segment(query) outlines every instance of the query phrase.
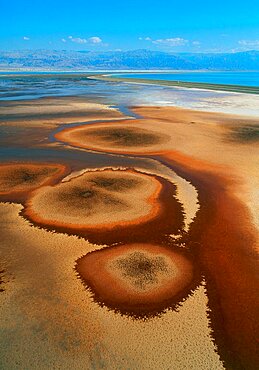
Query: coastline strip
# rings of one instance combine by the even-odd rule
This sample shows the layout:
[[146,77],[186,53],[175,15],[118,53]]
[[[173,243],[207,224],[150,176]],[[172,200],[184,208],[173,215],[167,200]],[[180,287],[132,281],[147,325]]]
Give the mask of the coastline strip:
[[116,77],[112,74],[106,75],[95,75],[87,77],[88,79],[92,79],[105,81],[110,82],[121,82],[141,84],[158,85],[172,87],[188,88],[206,90],[210,90],[228,92],[242,93],[251,94],[259,94],[259,87],[253,87],[238,85],[214,84],[208,83],[194,82],[174,81],[156,80],[152,80],[140,78],[134,78]]

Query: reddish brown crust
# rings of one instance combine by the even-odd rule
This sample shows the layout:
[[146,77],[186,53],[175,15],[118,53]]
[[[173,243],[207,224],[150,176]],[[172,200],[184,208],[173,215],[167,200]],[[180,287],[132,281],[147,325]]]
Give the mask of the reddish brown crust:
[[[155,184],[157,189],[146,199],[147,204],[153,205],[152,211],[148,215],[137,218],[132,221],[123,221],[123,227],[127,227],[133,225],[131,224],[136,224],[149,221],[154,218],[158,217],[161,212],[161,208],[158,201],[159,195],[162,189],[162,184],[157,180]],[[85,221],[84,223],[80,224],[65,223],[67,228],[73,230],[85,230],[86,232],[89,230],[94,230],[94,233],[101,232],[102,229],[106,229],[107,231],[112,232],[116,227],[118,223],[99,223],[96,226],[92,225],[87,226]],[[34,221],[39,224],[43,224],[45,223],[51,227],[63,227],[63,222],[54,221],[48,220],[46,221],[40,214],[35,212],[31,206],[32,202],[30,198],[25,206],[26,206],[26,214]],[[136,171],[128,170],[126,172],[133,173],[138,173],[140,177],[144,174]],[[152,177],[148,175],[143,175],[150,177],[150,181],[154,180],[153,175]]]
[[[195,287],[194,281],[195,275],[191,261],[186,256],[180,249],[145,243],[141,244],[137,243],[135,244],[127,244],[103,249],[89,253],[77,261],[75,268],[80,277],[92,294],[95,301],[110,308],[123,314],[141,318],[156,315],[167,308],[173,308],[190,293],[191,289]],[[152,287],[148,287],[147,291],[138,290],[133,289],[129,278],[123,279],[121,274],[114,271],[110,268],[110,264],[117,260],[125,257],[133,252],[140,252],[147,256],[155,257],[160,256],[166,260],[167,266],[177,270],[177,273],[168,271],[167,270],[165,280],[161,280],[157,286]]]
[[226,363],[227,368],[240,369],[255,369],[259,366],[258,340],[257,335],[259,331],[258,321],[259,307],[258,255],[255,253],[256,231],[252,225],[251,217],[247,208],[232,193],[236,183],[234,178],[223,176],[216,167],[210,166],[173,152],[163,154],[162,158],[176,171],[194,184],[198,188],[201,208],[191,229],[186,243],[192,244],[192,251],[198,259],[206,276],[209,305],[211,309],[210,314],[216,340],[221,354]]
[[[47,229],[65,233],[72,235],[78,235],[96,244],[111,244],[121,242],[125,243],[142,242],[155,242],[161,239],[162,235],[166,240],[166,235],[174,233],[177,234],[182,231],[184,224],[184,218],[182,206],[177,199],[173,197],[176,193],[176,187],[171,183],[157,176],[151,176],[157,180],[161,184],[161,188],[158,194],[154,194],[148,199],[156,205],[156,210],[155,215],[148,215],[148,217],[144,217],[140,220],[138,219],[128,223],[121,222],[111,226],[103,225],[92,226],[88,228],[82,227],[71,227],[68,225],[61,225],[57,223],[52,223],[48,221],[44,221],[39,217],[31,212],[30,205],[30,199],[25,203],[25,207],[21,212],[22,216],[39,226]],[[171,202],[168,201],[169,195]]]
[[188,180],[198,189],[201,208],[186,239],[186,243],[195,257],[206,277],[211,319],[215,337],[221,355],[227,368],[240,369],[249,369],[253,370],[259,366],[259,359],[257,337],[259,331],[258,324],[259,302],[258,293],[259,289],[258,274],[258,258],[254,251],[254,246],[257,233],[252,224],[250,213],[245,205],[233,195],[234,191],[239,184],[237,180],[231,176],[229,169],[218,167],[174,151],[151,151],[142,149],[138,151],[130,150],[124,151],[116,148],[110,152],[152,157],[167,163],[174,170]]
[[[112,149],[110,149],[113,145],[111,143],[103,149],[99,145],[97,149],[96,144],[91,144],[91,135],[85,143],[80,140],[80,136],[85,132],[90,134],[92,128],[102,128],[104,125],[104,123],[96,122],[89,125],[85,125],[67,128],[61,131],[57,132],[54,136],[57,140],[61,142],[77,148],[92,150],[100,152],[108,152],[128,154],[135,153],[135,151],[126,146],[124,150],[119,145],[118,149],[115,145]],[[110,128],[116,127],[117,128],[122,127],[131,128],[135,129],[138,135],[138,130],[145,131],[145,130],[142,126],[138,128],[135,124],[144,124],[143,119],[139,120],[140,119],[129,120],[125,119],[118,124],[118,122],[112,121],[105,122],[105,127]],[[150,131],[158,141],[158,142],[152,145],[158,145],[160,140],[167,142],[166,141],[171,137],[164,134],[162,134],[156,131]],[[149,153],[148,145],[146,148],[144,142],[140,147],[140,151],[137,152],[137,154],[142,154],[141,152],[145,152],[145,148]],[[71,137],[71,133],[82,134],[79,135],[79,139]],[[134,122],[134,127],[131,126]],[[148,129],[146,132],[148,133]]]
[[[259,283],[256,279],[258,268],[258,261],[253,249],[256,238],[256,231],[253,227],[248,209],[243,203],[232,194],[236,184],[236,180],[230,176],[222,173],[219,168],[176,152],[150,152],[145,154],[160,159],[165,162],[179,174],[191,182],[198,189],[201,208],[194,222],[186,239],[186,243],[190,248],[195,260],[201,267],[206,278],[210,309],[209,313],[217,345],[220,353],[225,362],[226,368],[237,369],[249,369],[253,370],[259,367],[259,357],[257,343],[259,297],[258,299]],[[128,227],[126,233],[118,233],[120,241],[126,240],[132,242],[137,241],[158,240],[164,234],[164,230],[157,236],[158,225],[150,223],[146,225],[135,225],[132,229]],[[105,241],[109,243],[117,241],[107,233],[95,242]],[[128,150],[126,154],[134,154],[144,156],[143,150],[136,152]],[[114,149],[113,153],[120,153],[120,149]],[[165,216],[161,221],[161,225],[167,220]],[[164,200],[168,199],[164,193]],[[160,198],[162,205],[164,201]]]
[[18,171],[21,167],[25,167],[33,171],[33,170],[37,171],[40,168],[45,169],[43,168],[50,169],[57,169],[57,173],[46,175],[46,179],[42,181],[39,181],[39,184],[30,186],[29,188],[22,190],[8,190],[0,192],[0,201],[7,202],[16,202],[23,203],[30,195],[34,191],[42,186],[53,185],[59,182],[64,177],[69,174],[70,170],[68,166],[56,163],[51,164],[42,162],[38,163],[30,163],[6,163],[0,164],[0,178],[1,176],[1,169],[6,170],[10,170],[10,172],[16,169],[16,167]]

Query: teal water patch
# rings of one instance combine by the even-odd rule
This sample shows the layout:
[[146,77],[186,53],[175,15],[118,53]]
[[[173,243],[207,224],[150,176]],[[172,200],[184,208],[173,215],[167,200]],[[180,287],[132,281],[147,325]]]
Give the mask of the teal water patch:
[[159,80],[164,81],[186,82],[201,83],[213,84],[228,85],[245,86],[254,87],[259,87],[259,72],[178,72],[170,73],[163,72],[159,73],[137,73],[117,74],[112,76],[122,78],[141,79],[145,79],[153,81]]

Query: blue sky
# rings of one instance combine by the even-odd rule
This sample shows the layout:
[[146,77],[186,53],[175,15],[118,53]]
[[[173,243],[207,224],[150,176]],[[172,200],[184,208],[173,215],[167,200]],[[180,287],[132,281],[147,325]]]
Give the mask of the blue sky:
[[104,50],[123,50],[144,48],[148,49],[175,52],[217,52],[226,51],[259,50],[259,0],[214,0],[159,1],[113,0],[109,1],[97,0],[76,0],[72,1],[48,0],[0,0],[0,50],[31,49]]

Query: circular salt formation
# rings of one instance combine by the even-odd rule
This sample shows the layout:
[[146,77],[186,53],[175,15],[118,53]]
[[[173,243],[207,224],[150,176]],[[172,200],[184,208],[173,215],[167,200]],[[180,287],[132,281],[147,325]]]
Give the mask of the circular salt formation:
[[147,244],[127,244],[120,246],[110,247],[97,251],[91,252],[77,261],[76,270],[82,280],[92,293],[94,298],[97,302],[122,313],[132,315],[136,317],[142,317],[156,314],[169,307],[173,307],[189,293],[191,284],[193,277],[193,269],[192,264],[184,255],[169,248],[157,245]]
[[125,170],[106,170],[102,171],[90,171],[68,181],[53,186],[43,187],[34,192],[27,204],[24,212],[31,220],[43,225],[66,229],[75,230],[82,232],[85,230],[92,232],[96,229],[102,231],[106,228],[110,230],[121,226],[125,227],[131,224],[153,219],[160,213],[160,206],[158,199],[162,186],[159,180],[153,176],[143,174],[135,171]]
[[[149,129],[141,128],[137,126],[138,122],[137,120],[126,120],[119,123],[114,123],[114,122],[106,124],[104,123],[84,126],[80,126],[66,129],[59,132],[55,135],[58,140],[71,144],[77,147],[100,150],[111,151],[129,151],[141,148],[161,148],[162,144],[167,143],[171,137],[163,133],[159,132],[159,125],[157,128]],[[141,120],[141,124],[145,124],[145,120]]]
[[62,175],[64,175],[66,171],[66,167],[58,164],[48,164],[40,163],[34,164],[28,163],[18,164],[10,163],[0,164],[0,195],[9,195],[29,192],[41,186],[46,185],[51,183]]

